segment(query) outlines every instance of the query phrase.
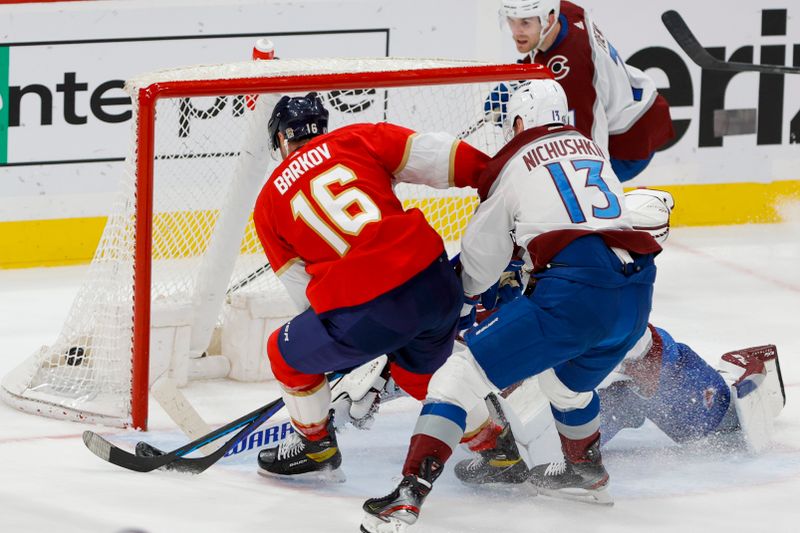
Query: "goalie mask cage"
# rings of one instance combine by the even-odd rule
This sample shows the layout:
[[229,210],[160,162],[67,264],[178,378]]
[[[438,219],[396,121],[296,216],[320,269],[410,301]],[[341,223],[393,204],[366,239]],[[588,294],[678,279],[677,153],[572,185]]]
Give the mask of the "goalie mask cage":
[[[265,264],[266,259],[252,225],[252,210],[257,194],[276,163],[269,150],[267,122],[278,95],[317,91],[330,112],[329,130],[351,123],[388,121],[419,131],[448,131],[492,155],[503,145],[501,129],[485,119],[484,100],[498,83],[551,76],[547,70],[537,65],[493,65],[465,61],[383,58],[256,61],[170,70],[130,79],[126,86],[133,99],[133,140],[117,196],[93,260],[72,305],[61,332],[53,344],[41,348],[3,379],[0,394],[14,407],[42,415],[112,425],[146,429],[149,385],[159,376],[181,364],[178,352],[155,361],[151,354],[169,352],[163,345],[188,347],[189,358],[212,354],[217,332],[226,326],[226,304],[233,294],[249,293],[267,295],[271,306],[290,318],[295,312],[284,288]],[[453,189],[444,191],[402,184],[395,188],[406,208],[419,207],[453,252],[478,199],[473,191]],[[187,337],[183,344],[155,337],[156,326],[184,326],[175,330]]]

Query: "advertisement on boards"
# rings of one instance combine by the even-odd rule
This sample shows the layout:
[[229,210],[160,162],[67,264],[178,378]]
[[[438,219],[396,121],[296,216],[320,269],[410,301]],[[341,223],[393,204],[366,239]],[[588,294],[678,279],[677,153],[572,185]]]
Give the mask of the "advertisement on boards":
[[[434,3],[417,0],[272,1],[231,3],[220,0],[198,3],[175,0],[132,0],[124,2],[103,1],[1,6],[0,22],[6,30],[0,45],[0,221],[81,220],[107,215],[133,136],[129,96],[121,89],[125,79],[144,72],[187,65],[224,63],[247,59],[256,37],[271,37],[281,57],[436,57],[512,62],[519,58],[509,34],[502,31],[495,0],[441,0]],[[755,2],[731,11],[729,2],[717,0],[637,4],[635,10],[623,0],[583,0],[582,4],[625,62],[646,71],[669,102],[677,138],[632,185],[682,187],[700,191],[709,186],[726,186],[743,203],[753,190],[744,184],[764,184],[763,201],[741,216],[758,218],[760,210],[797,188],[800,159],[800,76],[702,70],[689,59],[664,27],[660,15],[667,9],[677,10],[712,56],[727,61],[800,66],[800,8],[789,2],[774,4]],[[570,65],[549,65],[556,70]]]

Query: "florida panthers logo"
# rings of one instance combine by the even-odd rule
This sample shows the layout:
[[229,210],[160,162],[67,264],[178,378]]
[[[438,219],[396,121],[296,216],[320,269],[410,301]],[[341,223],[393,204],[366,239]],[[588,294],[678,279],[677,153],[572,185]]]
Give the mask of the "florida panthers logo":
[[568,58],[562,55],[553,56],[548,62],[546,66],[552,71],[556,80],[560,80],[567,76],[571,68],[568,65]]

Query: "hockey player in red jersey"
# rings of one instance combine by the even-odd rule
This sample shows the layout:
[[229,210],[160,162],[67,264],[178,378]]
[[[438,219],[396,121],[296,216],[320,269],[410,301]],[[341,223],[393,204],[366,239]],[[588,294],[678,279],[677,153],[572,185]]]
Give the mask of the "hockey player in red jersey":
[[405,210],[392,190],[396,182],[411,182],[441,188],[474,182],[489,156],[444,133],[419,133],[388,123],[351,125],[327,133],[328,112],[315,92],[304,97],[282,98],[275,107],[268,125],[273,149],[280,151],[283,160],[266,182],[255,204],[254,219],[256,229],[272,268],[298,306],[304,311],[269,336],[267,351],[273,373],[282,386],[283,396],[296,432],[277,447],[265,449],[258,456],[259,472],[272,475],[310,474],[339,469],[341,458],[329,413],[331,393],[324,373],[354,367],[388,353],[392,375],[397,385],[417,399],[425,398],[429,379],[451,353],[462,303],[460,284],[448,262],[442,240],[418,209]]
[[[455,447],[463,437],[471,414],[488,398],[493,405],[498,398],[492,393],[536,374],[553,410],[564,456],[564,464],[534,466],[529,481],[541,491],[572,487],[599,501],[611,503],[605,489],[609,479],[599,453],[599,399],[595,390],[646,332],[656,268],[652,258],[662,249],[649,233],[633,230],[623,198],[622,188],[599,145],[565,124],[567,101],[561,86],[550,80],[534,80],[522,85],[509,100],[504,127],[510,142],[489,162],[477,188],[482,200],[462,239],[461,276],[466,300],[473,303],[501,276],[517,244],[525,250],[525,261],[538,281],[532,296],[515,299],[465,336],[466,349],[455,352],[433,377],[409,447],[399,486],[387,496],[365,501],[361,530],[369,533],[395,532],[416,521],[420,508]],[[474,320],[474,309],[465,303],[461,314],[467,326]]]
[[[661,148],[674,137],[668,103],[657,91],[653,80],[637,68],[625,64],[616,49],[582,8],[568,1],[550,0],[502,0],[500,14],[511,33],[518,51],[524,54],[523,62],[533,62],[548,66],[566,92],[569,104],[570,122],[580,132],[598,143],[608,154],[612,166],[620,181],[624,182],[638,175],[649,163],[655,151]],[[500,120],[513,87],[501,85],[490,95],[485,111],[495,113]]]

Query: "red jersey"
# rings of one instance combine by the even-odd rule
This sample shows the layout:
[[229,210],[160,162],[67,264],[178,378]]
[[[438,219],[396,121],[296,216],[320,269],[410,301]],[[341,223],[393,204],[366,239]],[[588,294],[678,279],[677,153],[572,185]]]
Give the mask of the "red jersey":
[[553,45],[546,52],[536,50],[522,61],[546,65],[564,89],[567,96],[571,116],[570,121],[582,134],[594,140],[605,149],[610,158],[622,160],[644,160],[674,137],[668,102],[658,93],[653,81],[639,69],[625,64],[616,50],[582,8],[566,0],[560,3],[560,31]]
[[393,182],[421,183],[439,188],[474,183],[489,157],[481,152],[447,134],[417,134],[411,130],[387,123],[351,125],[314,138],[292,154],[275,169],[260,193],[254,211],[255,226],[271,265],[297,303],[302,290],[316,313],[362,304],[403,284],[431,264],[444,250],[443,241],[417,208],[405,210],[393,191]]

